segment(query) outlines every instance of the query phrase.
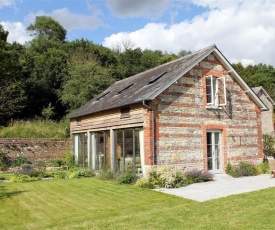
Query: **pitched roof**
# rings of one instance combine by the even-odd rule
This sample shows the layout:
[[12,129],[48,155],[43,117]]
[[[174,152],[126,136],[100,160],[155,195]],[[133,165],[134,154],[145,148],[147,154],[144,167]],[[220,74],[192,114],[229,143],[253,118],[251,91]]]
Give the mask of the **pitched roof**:
[[255,87],[251,89],[256,93],[254,94],[258,95],[262,90],[263,93],[270,102],[271,104],[275,106],[275,102],[274,101],[265,90],[262,86],[257,86],[259,87]]
[[206,58],[209,54],[213,53],[230,72],[234,75],[239,84],[247,91],[255,102],[260,108],[267,109],[266,107],[235,71],[227,60],[214,44],[205,48],[183,57],[156,67],[122,80],[116,82],[96,97],[78,109],[69,116],[69,118],[73,118],[95,113],[98,112],[111,109],[125,106],[147,100],[152,100],[168,87],[190,70],[201,61]]

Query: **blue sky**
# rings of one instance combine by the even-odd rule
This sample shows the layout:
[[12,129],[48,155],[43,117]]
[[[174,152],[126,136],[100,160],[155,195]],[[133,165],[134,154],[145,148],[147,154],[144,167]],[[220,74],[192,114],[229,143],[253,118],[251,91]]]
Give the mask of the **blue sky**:
[[9,33],[8,42],[16,41],[23,44],[31,39],[25,28],[34,22],[36,16],[43,15],[51,16],[61,24],[67,31],[67,41],[84,38],[105,46],[111,48],[121,47],[126,44],[144,49],[158,49],[170,53],[177,53],[181,50],[189,50],[194,51],[215,43],[223,53],[232,63],[241,62],[245,65],[262,63],[275,65],[275,13],[275,0],[269,0],[152,0],[0,0],[0,22]]

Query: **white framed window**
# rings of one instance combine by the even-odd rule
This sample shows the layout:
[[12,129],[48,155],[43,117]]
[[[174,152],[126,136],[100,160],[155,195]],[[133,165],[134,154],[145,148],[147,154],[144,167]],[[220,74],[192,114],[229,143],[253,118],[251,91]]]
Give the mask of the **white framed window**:
[[207,76],[206,77],[206,95],[207,107],[211,107],[216,108],[220,106],[225,106],[227,102],[226,99],[226,84],[225,77],[220,77],[218,78],[211,75]]

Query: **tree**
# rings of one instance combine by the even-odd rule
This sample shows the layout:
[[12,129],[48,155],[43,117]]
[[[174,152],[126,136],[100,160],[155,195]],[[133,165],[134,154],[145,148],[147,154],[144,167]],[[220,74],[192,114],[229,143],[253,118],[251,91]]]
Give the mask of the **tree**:
[[59,99],[60,90],[64,80],[67,76],[68,72],[67,67],[67,54],[65,50],[65,44],[66,30],[56,21],[53,18],[45,16],[37,16],[35,22],[27,27],[27,29],[35,38],[27,44],[27,51],[24,56],[25,64],[25,69],[26,79],[25,84],[28,100],[27,104],[23,112],[25,118],[31,118],[37,116],[43,116],[42,112],[50,105],[52,112],[52,116],[57,119],[61,118],[65,115],[66,109]]
[[66,108],[64,107],[59,99],[59,96],[62,85],[68,73],[67,64],[67,54],[61,49],[52,48],[41,54],[34,55],[33,65],[30,76],[25,83],[28,99],[27,105],[24,112],[27,117],[41,116],[44,108],[51,104],[52,109],[54,114],[55,114],[54,118],[62,118],[66,112]]
[[188,55],[192,53],[189,49],[189,51],[184,50],[180,50],[178,54],[179,57],[182,57]]
[[134,75],[144,70],[141,65],[142,50],[139,48],[135,48],[137,49],[127,49],[122,53],[118,54],[118,64],[116,67],[114,75],[116,76],[116,79],[121,79],[129,77]]
[[262,64],[252,65],[248,65],[247,67],[243,67],[242,63],[233,64],[234,68],[246,82],[250,87],[252,87],[263,86],[264,88],[271,97],[275,100],[275,69],[273,66],[269,65]]
[[93,98],[112,84],[115,82],[114,78],[112,78],[110,70],[106,68],[101,67],[98,63],[94,61],[84,62],[80,62],[76,60],[70,65],[69,70],[69,79],[64,83],[63,88],[61,95],[61,99],[63,103],[69,107],[69,112],[80,107]]
[[1,59],[0,66],[0,123],[3,124],[8,120],[15,114],[21,111],[25,104],[26,99],[24,89],[22,82],[22,67],[20,63],[19,56],[17,49],[20,45],[15,43],[11,44],[7,43],[8,32],[4,30],[2,25],[0,25],[0,61]]
[[175,54],[167,54],[165,55],[159,59],[158,64],[160,65],[174,60],[178,58]]
[[76,59],[80,61],[87,62],[88,60],[92,60],[97,62],[100,65],[105,67],[109,67],[113,66],[117,64],[117,59],[115,53],[113,52],[108,48],[104,47],[100,45],[97,45],[92,42],[87,40],[82,39],[80,40],[76,40],[66,44],[66,51],[68,54],[68,61],[71,62],[71,60],[75,60]]
[[141,57],[141,63],[143,70],[146,70],[157,66],[158,64],[159,59],[162,57],[162,52],[158,50],[154,51],[150,50],[144,50]]
[[27,29],[31,34],[32,35],[39,39],[50,40],[54,39],[60,41],[65,41],[67,31],[55,20],[51,17],[47,16],[37,16],[34,23],[29,25],[27,28]]

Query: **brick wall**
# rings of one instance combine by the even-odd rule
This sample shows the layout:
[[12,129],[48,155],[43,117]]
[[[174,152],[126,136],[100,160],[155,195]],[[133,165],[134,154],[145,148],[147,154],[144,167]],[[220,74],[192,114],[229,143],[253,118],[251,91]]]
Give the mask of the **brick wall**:
[[152,134],[152,111],[151,111],[148,109],[144,109],[144,130],[144,159],[145,165],[153,165],[153,149],[152,142],[153,138]]
[[5,153],[13,159],[17,157],[22,156],[26,157],[29,161],[33,162],[40,161],[48,162],[55,158],[63,158],[66,151],[72,151],[72,145],[71,140],[62,140],[40,139],[16,139],[4,138],[0,138],[0,151]]
[[259,161],[262,157],[261,113],[259,109],[243,90],[230,75],[227,75],[226,83],[227,87],[227,105],[219,109],[206,109],[206,94],[205,77],[209,75],[220,77],[227,73],[221,64],[213,55],[210,55],[193,69],[187,73],[157,97],[156,102],[158,108],[155,113],[156,127],[156,156],[157,164],[172,165],[181,169],[207,169],[207,160],[206,131],[212,129],[220,130],[222,134],[222,153],[223,170],[228,161],[236,162],[240,160]]

